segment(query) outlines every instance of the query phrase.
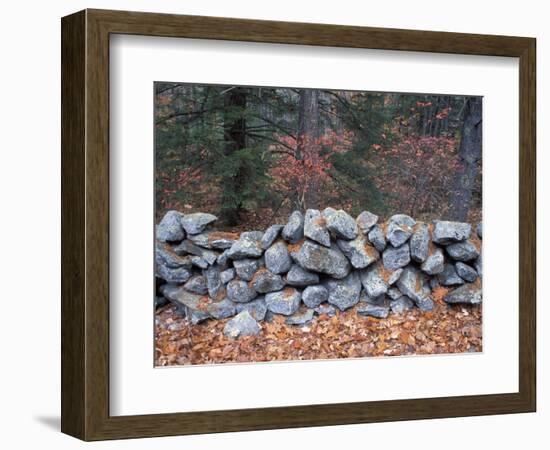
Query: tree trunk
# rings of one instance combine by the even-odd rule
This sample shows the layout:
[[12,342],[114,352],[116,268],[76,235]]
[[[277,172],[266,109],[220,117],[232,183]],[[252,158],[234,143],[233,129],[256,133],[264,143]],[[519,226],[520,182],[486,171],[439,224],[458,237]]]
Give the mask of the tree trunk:
[[464,116],[461,136],[461,140],[458,153],[459,159],[459,168],[455,171],[454,191],[454,195],[451,201],[451,206],[450,217],[452,220],[463,221],[467,220],[474,185],[478,172],[478,168],[482,153],[482,101],[481,97],[470,97],[467,101],[464,110]]
[[[232,157],[235,152],[246,147],[246,119],[244,115],[247,103],[247,96],[245,88],[240,88],[236,87],[227,91],[224,96],[225,115],[224,120],[224,156],[228,159]],[[243,168],[239,167],[235,174],[228,175],[224,176],[222,187],[221,200],[221,217],[228,225],[232,226],[237,224],[240,212],[242,208],[241,196],[246,180],[243,172]]]
[[[319,138],[319,115],[318,100],[319,94],[318,90],[302,89],[300,91],[299,105],[298,132],[296,154],[296,159],[303,162],[306,152],[316,151],[315,141]],[[300,209],[305,209],[309,207],[317,207],[317,187],[314,180],[308,180],[307,186],[304,193],[298,193],[295,203],[295,206]]]

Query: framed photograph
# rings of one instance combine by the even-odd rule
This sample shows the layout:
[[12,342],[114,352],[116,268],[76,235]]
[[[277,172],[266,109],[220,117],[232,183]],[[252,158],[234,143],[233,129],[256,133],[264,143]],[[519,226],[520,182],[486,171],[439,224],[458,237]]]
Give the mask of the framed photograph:
[[535,38],[528,38],[98,10],[87,10],[62,18],[62,431],[84,440],[113,439],[528,412],[536,409]]

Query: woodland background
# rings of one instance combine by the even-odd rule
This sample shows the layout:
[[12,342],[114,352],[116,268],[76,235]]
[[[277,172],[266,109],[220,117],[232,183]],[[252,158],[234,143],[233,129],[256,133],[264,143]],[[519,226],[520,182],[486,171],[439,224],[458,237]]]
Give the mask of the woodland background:
[[481,220],[481,177],[482,97],[282,88],[209,85],[156,82],[155,89],[156,222],[169,208],[187,212],[202,211],[217,214],[228,229],[262,229],[275,222],[284,222],[292,210],[331,207],[344,209],[353,215],[367,209],[383,217],[399,212],[422,220],[443,219],[475,222]]

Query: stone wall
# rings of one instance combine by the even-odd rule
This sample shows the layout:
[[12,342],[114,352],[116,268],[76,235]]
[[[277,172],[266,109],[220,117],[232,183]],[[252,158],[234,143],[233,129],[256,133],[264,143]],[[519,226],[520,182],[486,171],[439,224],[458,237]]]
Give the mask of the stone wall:
[[319,314],[335,315],[337,311],[355,307],[358,314],[384,318],[391,314],[401,314],[413,307],[429,312],[434,306],[431,293],[438,285],[453,288],[443,299],[448,303],[479,304],[482,299],[481,285],[482,267],[481,246],[482,228],[480,223],[474,231],[469,223],[441,221],[430,223],[418,222],[404,214],[398,214],[381,224],[377,215],[364,211],[355,219],[344,211],[327,208],[322,210],[293,211],[286,224],[274,224],[266,230],[237,233],[224,232],[215,230],[216,215],[204,213],[185,214],[170,210],[156,227],[155,273],[157,280],[157,307],[171,301],[194,324],[207,320],[233,318],[225,324],[224,333],[232,337],[260,332],[259,321],[268,320],[275,314],[285,315],[287,324],[299,325],[306,324]]

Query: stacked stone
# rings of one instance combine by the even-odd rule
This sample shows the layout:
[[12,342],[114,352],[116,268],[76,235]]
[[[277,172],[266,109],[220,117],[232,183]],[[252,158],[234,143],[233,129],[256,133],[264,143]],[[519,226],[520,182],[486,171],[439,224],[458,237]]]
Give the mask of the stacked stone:
[[401,314],[415,306],[425,311],[433,309],[432,290],[439,286],[453,287],[444,299],[448,303],[479,304],[482,298],[480,278],[482,274],[481,239],[482,231],[480,223],[474,233],[469,223],[438,221],[429,224],[417,221],[405,214],[394,215],[384,223],[379,223],[379,217],[367,211],[354,218],[344,211],[327,208],[322,211],[310,209],[304,213],[293,211],[286,224],[272,225],[267,230],[235,233],[217,231],[212,228],[217,216],[205,213],[183,214],[177,211],[169,211],[158,225],[156,231],[155,271],[159,288],[155,303],[161,305],[171,301],[194,324],[209,319],[233,318],[225,325],[224,334],[233,337],[259,333],[258,321],[269,320],[275,314],[286,316],[286,323],[294,325],[304,325],[320,314],[332,315],[355,306],[359,314],[382,318],[391,314]]

